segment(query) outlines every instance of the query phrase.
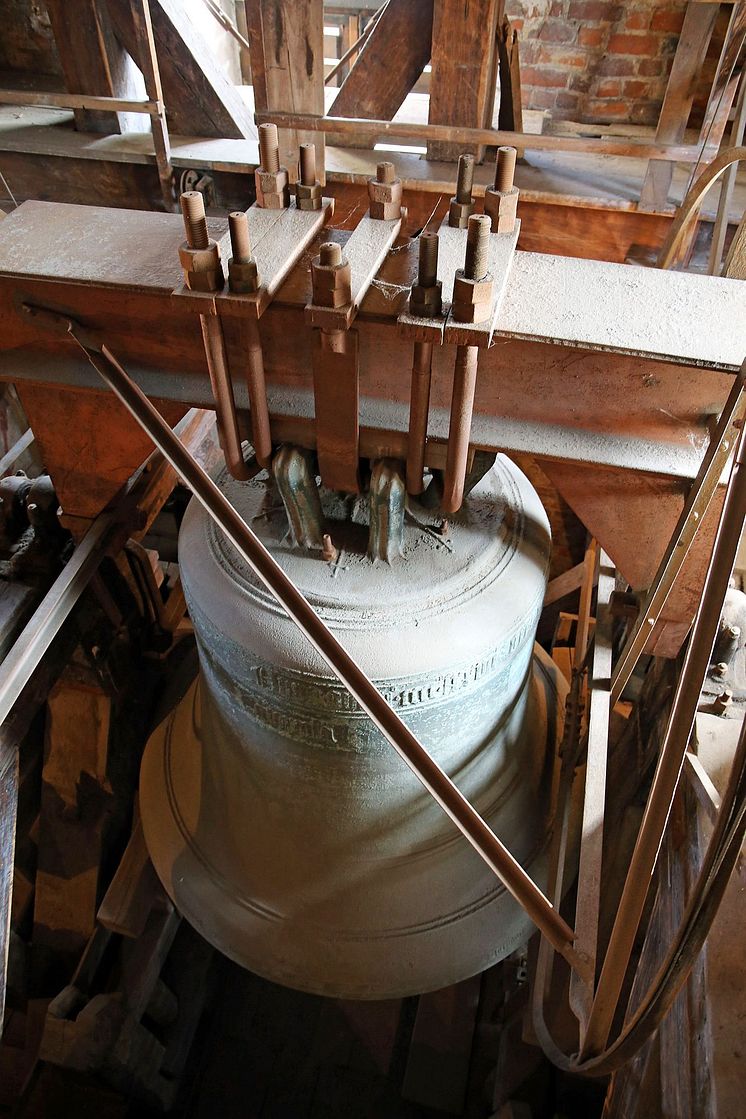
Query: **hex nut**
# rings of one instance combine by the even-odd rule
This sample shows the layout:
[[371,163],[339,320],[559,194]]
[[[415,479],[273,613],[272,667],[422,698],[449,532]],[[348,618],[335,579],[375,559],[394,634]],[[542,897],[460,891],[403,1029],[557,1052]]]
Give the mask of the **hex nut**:
[[321,209],[322,199],[322,190],[320,182],[316,181],[313,185],[307,185],[300,182],[295,183],[296,205],[299,210],[309,211]]
[[218,270],[220,263],[220,249],[218,243],[214,241],[210,241],[207,248],[202,249],[190,247],[185,240],[179,247],[179,257],[182,267],[185,271],[202,272]]
[[513,187],[509,192],[502,192],[492,189],[485,190],[484,212],[492,218],[492,233],[512,232],[515,226],[519,193],[518,188]]
[[441,314],[442,306],[442,282],[437,280],[434,285],[426,287],[416,283],[412,285],[409,301],[409,314],[415,317],[430,318],[436,318]]
[[260,282],[256,263],[254,260],[246,262],[236,262],[232,257],[228,263],[229,285],[231,291],[237,293],[251,293],[259,290]]
[[321,265],[317,259],[312,262],[311,267],[313,294],[313,301],[314,305],[336,308],[344,306],[351,301],[351,268],[349,262],[345,261],[335,265]]
[[286,169],[282,168],[277,172],[269,172],[257,167],[255,171],[256,199],[258,207],[273,209],[287,208],[289,206],[290,196],[288,173]]
[[475,205],[474,201],[467,203],[459,203],[455,196],[450,199],[449,216],[449,226],[453,228],[467,228],[468,224],[468,219],[475,210]]
[[179,247],[179,257],[184,273],[185,284],[191,290],[206,292],[221,290],[224,284],[224,276],[220,258],[220,251],[218,243],[212,240],[206,249],[198,249],[192,248],[184,241]]
[[401,214],[402,192],[402,184],[401,179],[395,179],[390,183],[381,182],[374,178],[368,179],[369,208],[370,218],[389,220],[400,218]]
[[472,323],[480,323],[485,321],[489,318],[492,304],[493,278],[489,273],[480,280],[471,280],[464,276],[463,270],[459,269],[455,274],[453,289],[453,300],[451,310],[452,316],[457,322]]

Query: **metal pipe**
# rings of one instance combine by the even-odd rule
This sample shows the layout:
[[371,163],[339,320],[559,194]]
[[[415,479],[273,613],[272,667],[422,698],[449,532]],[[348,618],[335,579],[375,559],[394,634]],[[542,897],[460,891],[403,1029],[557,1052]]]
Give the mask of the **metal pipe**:
[[220,444],[225,456],[227,466],[232,476],[238,480],[245,481],[249,476],[244,460],[239,430],[232,384],[229,372],[222,325],[219,318],[215,315],[199,314],[209,374],[216,406],[218,431]]
[[262,348],[258,321],[254,318],[241,317],[239,321],[242,346],[242,350],[247,355],[247,381],[254,452],[258,462],[262,467],[270,468],[272,456],[272,443]]
[[113,514],[103,513],[94,522],[74,551],[69,561],[47,592],[2,662],[0,676],[0,726],[2,725],[40,662],[50,643],[77,602],[99,565],[109,542],[116,520]]
[[352,118],[274,111],[259,111],[254,114],[256,123],[274,123],[280,128],[349,134],[354,133],[371,137],[384,135],[429,141],[443,141],[467,145],[514,146],[521,150],[545,150],[628,157],[642,159],[654,158],[686,163],[697,163],[701,156],[700,145],[671,144],[606,137],[602,139],[543,135],[501,130],[362,118]]
[[572,947],[573,932],[553,906],[442,769],[437,764],[331,632],[217,486],[175,436],[172,430],[107,348],[93,333],[84,330],[66,318],[38,309],[48,319],[64,323],[105,383],[110,387],[184,481],[230,541],[389,742],[478,853],[559,952],[575,967],[583,966]]
[[741,433],[699,605],[672,705],[656,769],[608,946],[580,1055],[580,1062],[603,1051],[608,1038],[631,953],[694,723],[699,698],[714,644],[723,603],[746,515],[746,431],[745,427]]
[[407,492],[416,496],[422,492],[431,385],[433,343],[418,341],[414,343],[406,469],[406,482]]
[[458,511],[463,501],[477,373],[479,350],[477,346],[458,346],[454,366],[454,379],[452,395],[442,507],[444,512],[451,513]]

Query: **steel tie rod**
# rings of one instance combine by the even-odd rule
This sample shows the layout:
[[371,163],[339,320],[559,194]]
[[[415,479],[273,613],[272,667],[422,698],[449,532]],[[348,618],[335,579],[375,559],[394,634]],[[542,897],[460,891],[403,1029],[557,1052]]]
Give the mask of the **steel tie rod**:
[[572,946],[574,933],[556,909],[435,760],[429,754],[317,614],[211,478],[178,439],[164,419],[107,348],[100,337],[64,315],[25,304],[23,310],[43,324],[71,335],[106,384],[111,388],[253,570],[407,765],[560,954],[577,970],[584,971],[582,959]]

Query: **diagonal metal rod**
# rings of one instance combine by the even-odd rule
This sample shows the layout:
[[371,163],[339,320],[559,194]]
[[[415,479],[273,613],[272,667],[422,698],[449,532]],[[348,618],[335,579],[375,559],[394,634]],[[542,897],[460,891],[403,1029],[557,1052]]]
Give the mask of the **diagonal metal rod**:
[[582,961],[572,947],[574,934],[563,918],[447,775],[407,727],[355,661],[350,656],[206,472],[180,442],[164,419],[133,381],[98,336],[58,313],[25,305],[24,310],[41,324],[70,334],[103,379],[129,411],[242,556],[324,660],[425,787],[554,947],[575,967],[583,971]]
[[746,431],[745,427],[741,432],[700,602],[673,700],[657,765],[610,938],[579,1058],[581,1062],[602,1052],[607,1043],[633,946],[692,731],[701,690],[711,657],[724,600],[746,516]]
[[738,433],[736,429],[746,414],[746,360],[736,377],[680,516],[643,607],[615,665],[612,677],[611,698],[612,708],[618,701],[640,658],[647,643],[654,624],[658,620],[714,495]]

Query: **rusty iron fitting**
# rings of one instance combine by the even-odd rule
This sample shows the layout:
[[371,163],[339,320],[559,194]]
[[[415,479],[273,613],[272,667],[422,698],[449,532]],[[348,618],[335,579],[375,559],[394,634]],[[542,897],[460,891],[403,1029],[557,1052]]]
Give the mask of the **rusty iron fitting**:
[[311,268],[313,295],[313,303],[317,306],[336,308],[346,306],[351,300],[351,270],[349,262],[344,259],[341,246],[334,242],[327,242],[320,246],[319,256],[312,261]]
[[494,187],[485,191],[484,212],[491,217],[493,233],[513,232],[515,225],[519,191],[513,184],[516,156],[516,149],[511,147],[499,147],[497,154]]
[[296,205],[299,210],[310,211],[317,211],[321,209],[322,201],[322,188],[316,173],[316,149],[314,143],[308,143],[300,145],[300,171],[299,180],[295,185]]
[[181,193],[180,202],[185,230],[186,242],[187,246],[194,249],[207,249],[209,242],[209,238],[203,196],[199,191],[189,191]]
[[224,276],[220,256],[220,249],[217,242],[209,238],[204,207],[204,198],[197,190],[181,194],[181,205],[187,239],[179,247],[179,258],[184,274],[184,283],[190,291],[211,292],[222,290],[224,283]]
[[500,193],[508,193],[514,188],[514,178],[517,154],[517,148],[509,146],[502,146],[497,149],[495,169],[494,189]]
[[437,271],[439,239],[437,232],[425,231],[419,237],[419,266],[417,281],[412,285],[409,302],[409,311],[412,316],[427,318],[434,318],[441,314],[442,306],[442,284],[437,278]]
[[232,256],[228,263],[229,286],[232,293],[243,294],[255,292],[259,289],[260,283],[257,266],[252,256],[248,225],[247,215],[241,211],[229,213],[229,226],[232,252]]
[[402,188],[401,179],[397,179],[394,164],[390,162],[382,162],[377,165],[377,176],[368,180],[369,210],[371,218],[386,220],[401,218]]
[[493,290],[493,279],[488,271],[489,251],[490,219],[484,215],[472,215],[469,219],[467,230],[467,241],[464,268],[456,271],[453,288],[452,315],[456,321],[467,323],[479,323],[487,320],[490,314]]
[[456,193],[450,200],[449,215],[449,226],[453,228],[466,228],[469,218],[474,210],[474,201],[472,196],[474,165],[474,155],[466,154],[459,157]]
[[278,209],[287,208],[290,203],[289,179],[287,169],[280,166],[279,142],[277,129],[274,124],[261,124],[259,130],[260,165],[255,171],[256,201],[259,208]]

